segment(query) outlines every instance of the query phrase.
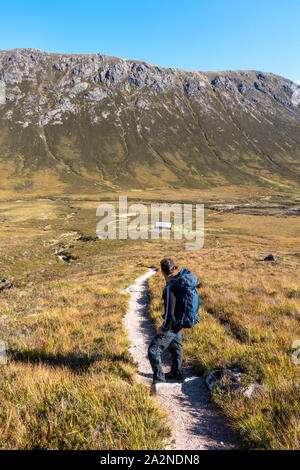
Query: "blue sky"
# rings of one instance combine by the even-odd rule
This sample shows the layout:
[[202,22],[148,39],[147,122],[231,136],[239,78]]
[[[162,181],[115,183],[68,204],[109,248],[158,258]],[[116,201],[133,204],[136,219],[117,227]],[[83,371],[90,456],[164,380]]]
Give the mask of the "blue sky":
[[13,0],[1,3],[0,20],[0,49],[9,49],[17,47],[30,47],[54,52],[77,53],[101,53],[131,59],[140,59],[163,66],[195,70],[253,69],[276,73],[296,81],[300,80],[300,0],[294,0],[139,0],[74,0],[56,1]]

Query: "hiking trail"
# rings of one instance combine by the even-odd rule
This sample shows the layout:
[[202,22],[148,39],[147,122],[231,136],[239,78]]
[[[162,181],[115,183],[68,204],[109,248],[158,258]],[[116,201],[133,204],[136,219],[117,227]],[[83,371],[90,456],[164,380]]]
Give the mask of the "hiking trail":
[[[203,378],[195,375],[192,369],[184,369],[184,383],[178,383],[158,384],[157,391],[153,397],[167,412],[172,430],[172,436],[166,447],[169,450],[190,450],[241,449],[240,438],[227,426],[223,416],[209,400],[209,393]],[[149,315],[148,279],[157,272],[151,268],[147,273],[137,278],[134,284],[125,290],[130,293],[129,308],[123,321],[131,344],[130,351],[137,366],[137,380],[150,386],[152,382],[152,371],[147,354],[148,346],[155,332],[154,326]],[[164,368],[167,372],[170,368],[169,356],[166,352],[163,358]]]

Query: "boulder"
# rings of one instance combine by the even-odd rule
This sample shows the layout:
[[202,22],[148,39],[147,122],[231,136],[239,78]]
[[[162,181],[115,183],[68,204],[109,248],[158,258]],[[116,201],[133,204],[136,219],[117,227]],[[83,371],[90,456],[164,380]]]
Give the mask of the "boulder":
[[244,374],[237,370],[221,369],[217,369],[210,372],[206,378],[206,383],[209,390],[212,393],[215,388],[226,389],[236,389],[241,386],[240,382]]
[[0,291],[4,290],[6,288],[10,288],[12,287],[12,283],[8,280],[5,278],[3,278],[0,282]]
[[242,382],[242,378],[246,375],[237,369],[232,370],[228,369],[217,369],[212,371],[207,375],[206,380],[206,384],[211,394],[217,388],[218,388],[224,391],[233,391],[241,394],[247,398],[251,399],[257,390],[261,389],[261,385],[257,383],[251,383],[245,386]]
[[264,258],[264,261],[268,262],[266,261],[275,262],[276,260],[276,259],[273,254],[271,254],[267,256]]

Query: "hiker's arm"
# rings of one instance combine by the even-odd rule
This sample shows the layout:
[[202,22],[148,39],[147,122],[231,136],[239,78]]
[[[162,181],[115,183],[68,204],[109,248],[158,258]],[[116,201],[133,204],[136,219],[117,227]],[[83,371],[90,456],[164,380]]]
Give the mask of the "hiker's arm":
[[161,328],[163,332],[164,333],[165,333],[170,330],[173,318],[175,314],[176,301],[176,297],[172,288],[172,286],[169,290],[169,300],[167,304],[167,308],[168,310],[166,312],[165,321]]

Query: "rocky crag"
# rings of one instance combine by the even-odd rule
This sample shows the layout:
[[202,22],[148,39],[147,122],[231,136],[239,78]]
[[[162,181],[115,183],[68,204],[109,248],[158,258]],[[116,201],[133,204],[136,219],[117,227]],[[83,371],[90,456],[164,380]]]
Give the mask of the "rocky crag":
[[195,72],[164,68],[143,62],[122,59],[98,54],[80,55],[56,54],[30,49],[0,50],[0,196],[6,192],[44,193],[110,190],[121,188],[150,188],[165,187],[206,188],[225,185],[252,185],[279,188],[299,188],[300,179],[300,86],[282,77],[257,71]]

